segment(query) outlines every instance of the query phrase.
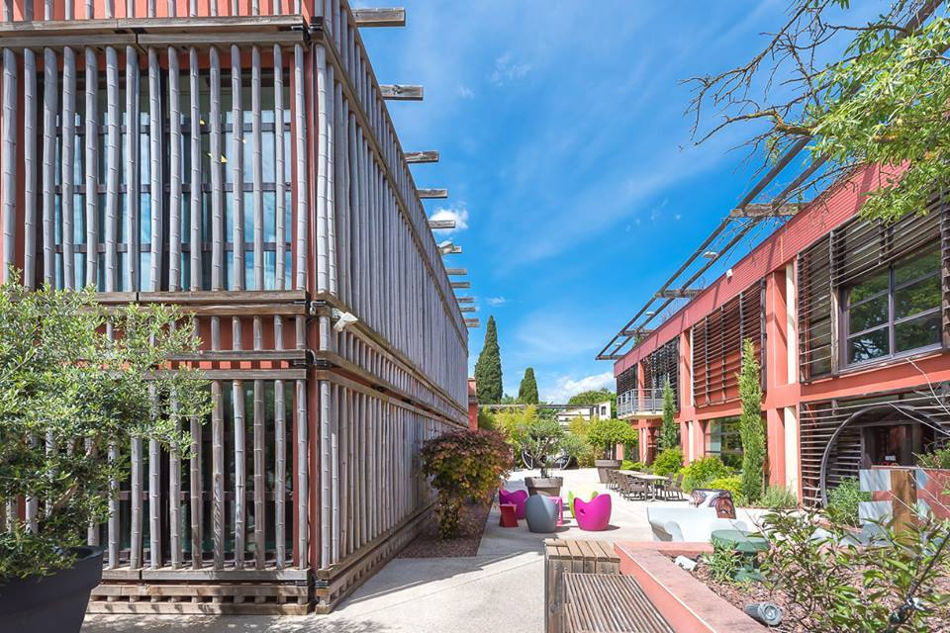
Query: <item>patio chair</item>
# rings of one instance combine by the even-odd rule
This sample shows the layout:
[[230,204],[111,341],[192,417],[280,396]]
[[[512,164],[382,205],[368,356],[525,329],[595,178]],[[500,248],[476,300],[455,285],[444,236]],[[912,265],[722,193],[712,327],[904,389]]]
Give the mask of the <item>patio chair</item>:
[[558,508],[553,498],[543,495],[531,495],[525,503],[525,516],[528,528],[530,532],[541,533],[550,533],[555,531],[558,517]]
[[647,507],[647,517],[654,535],[654,540],[661,541],[690,542],[710,542],[712,531],[729,529],[749,532],[748,527],[743,521],[732,519],[718,519],[715,508],[691,508]]
[[580,498],[575,498],[572,510],[579,526],[582,530],[589,531],[602,531],[608,526],[612,507],[610,494],[601,494],[586,502]]
[[671,492],[675,494],[679,500],[685,500],[684,490],[683,492],[682,484],[684,476],[682,472],[679,472],[676,476],[674,480],[672,481]]
[[525,503],[528,497],[527,491],[523,490],[518,490],[510,491],[500,488],[498,492],[500,505],[507,504],[511,504],[515,506],[516,519],[521,519],[525,518]]
[[625,476],[623,483],[622,494],[627,498],[631,498],[633,497],[645,499],[650,491],[650,484],[647,482],[633,477]]

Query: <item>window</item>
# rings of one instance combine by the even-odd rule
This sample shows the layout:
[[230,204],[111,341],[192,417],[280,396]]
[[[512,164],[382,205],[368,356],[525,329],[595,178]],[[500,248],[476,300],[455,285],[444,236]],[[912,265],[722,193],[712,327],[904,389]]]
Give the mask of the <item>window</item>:
[[939,248],[931,246],[925,253],[901,260],[884,270],[862,280],[846,289],[844,323],[846,345],[844,350],[845,364],[851,365],[937,346],[942,341],[940,254]]
[[739,417],[711,420],[709,424],[708,442],[706,452],[708,456],[716,455],[728,466],[735,468],[741,468],[743,454],[739,426]]

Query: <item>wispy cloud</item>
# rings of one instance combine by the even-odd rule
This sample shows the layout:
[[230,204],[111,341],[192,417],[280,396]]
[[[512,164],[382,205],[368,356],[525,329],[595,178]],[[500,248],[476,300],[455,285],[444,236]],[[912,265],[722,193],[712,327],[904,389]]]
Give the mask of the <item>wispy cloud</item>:
[[486,302],[491,306],[499,306],[504,305],[507,301],[506,297],[500,296],[495,296],[486,298]]
[[460,83],[455,93],[459,96],[464,99],[472,99],[476,96],[474,90],[467,86]]
[[496,58],[493,72],[489,76],[489,80],[498,87],[507,84],[512,83],[525,77],[531,71],[532,67],[530,64],[517,62],[513,61],[513,57],[512,52],[508,51]]
[[576,379],[570,376],[562,376],[557,379],[552,387],[545,387],[542,382],[540,386],[540,398],[547,402],[558,404],[566,403],[572,396],[584,391],[606,388],[613,389],[615,382],[612,371],[607,371],[602,373],[585,376]]
[[436,229],[437,232],[448,234],[455,233],[468,228],[469,211],[464,207],[452,207],[448,208],[437,208],[429,220],[438,221],[450,220],[455,222],[455,228],[451,229]]

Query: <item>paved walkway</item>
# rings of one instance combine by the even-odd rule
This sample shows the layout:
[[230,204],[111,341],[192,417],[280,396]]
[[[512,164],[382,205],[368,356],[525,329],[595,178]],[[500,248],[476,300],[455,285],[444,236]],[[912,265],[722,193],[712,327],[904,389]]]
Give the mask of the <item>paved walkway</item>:
[[[523,524],[519,529],[499,528],[497,509],[492,509],[477,556],[462,558],[394,559],[357,590],[332,614],[325,616],[87,616],[82,633],[116,633],[122,631],[193,631],[207,633],[288,633],[321,632],[336,633],[403,632],[426,633],[483,633],[487,631],[518,631],[522,633],[541,633],[543,629],[543,555],[541,541],[553,535],[529,533]],[[647,503],[621,500],[615,494],[611,526],[606,532],[582,532],[571,519],[554,537],[561,538],[652,541],[645,511]],[[596,469],[582,469],[559,472],[566,480],[562,489],[565,499],[569,490],[583,496],[606,490],[597,480]],[[685,506],[685,502],[655,502],[659,504]],[[522,478],[531,472],[517,472],[511,478]]]

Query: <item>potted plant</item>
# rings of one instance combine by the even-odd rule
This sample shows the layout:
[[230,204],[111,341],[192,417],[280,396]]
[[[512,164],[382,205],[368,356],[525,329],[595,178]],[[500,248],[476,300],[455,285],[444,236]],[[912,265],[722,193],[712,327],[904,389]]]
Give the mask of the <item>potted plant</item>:
[[528,489],[529,495],[542,494],[550,496],[559,496],[563,478],[549,476],[549,470],[564,450],[565,444],[566,432],[556,420],[548,418],[539,418],[527,425],[522,432],[519,443],[522,449],[540,469],[540,477],[525,477],[525,483]]
[[616,419],[604,419],[594,421],[586,439],[600,456],[594,463],[597,469],[601,484],[607,482],[607,471],[619,469],[623,460],[616,459],[616,445],[631,444],[638,441],[638,435],[635,429],[627,422]]
[[86,546],[87,530],[109,518],[111,495],[116,495],[127,468],[129,448],[133,442],[154,442],[186,458],[191,439],[180,431],[192,416],[205,416],[209,400],[206,385],[195,370],[155,371],[169,368],[169,357],[197,352],[198,342],[193,323],[173,309],[160,306],[101,309],[92,291],[25,290],[15,279],[0,287],[0,507],[8,511],[0,536],[0,617],[4,630],[74,632],[81,628],[90,591],[101,581],[103,551]]

